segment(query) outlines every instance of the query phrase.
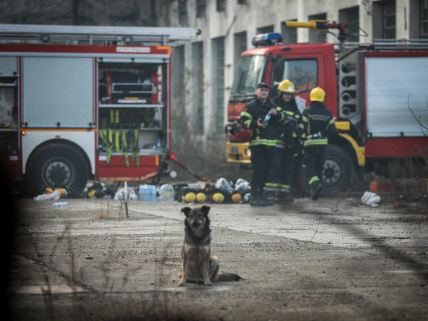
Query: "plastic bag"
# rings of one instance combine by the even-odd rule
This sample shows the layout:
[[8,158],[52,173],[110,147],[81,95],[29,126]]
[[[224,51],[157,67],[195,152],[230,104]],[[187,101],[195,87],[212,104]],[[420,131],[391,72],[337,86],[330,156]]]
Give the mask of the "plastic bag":
[[235,182],[235,186],[234,190],[240,192],[241,194],[245,194],[251,191],[251,187],[249,182],[244,179],[240,178]]
[[138,198],[134,190],[130,188],[120,188],[114,197],[114,200],[137,200]]
[[374,207],[378,206],[378,204],[381,200],[380,196],[375,193],[366,191],[363,195],[361,199],[362,203],[369,206]]
[[61,195],[62,194],[58,191],[53,191],[53,192],[45,194],[41,194],[35,197],[34,198],[35,201],[46,201],[51,200],[55,201],[59,199]]
[[215,186],[215,187],[223,192],[223,193],[230,194],[233,192],[233,188],[231,183],[229,182],[224,178],[220,178],[216,181]]
[[156,187],[155,185],[151,185],[145,184],[139,186],[139,199],[143,201],[156,201],[157,199],[157,192]]
[[172,185],[170,184],[164,184],[160,186],[159,191],[159,196],[160,200],[166,200],[170,201],[174,200],[174,189]]

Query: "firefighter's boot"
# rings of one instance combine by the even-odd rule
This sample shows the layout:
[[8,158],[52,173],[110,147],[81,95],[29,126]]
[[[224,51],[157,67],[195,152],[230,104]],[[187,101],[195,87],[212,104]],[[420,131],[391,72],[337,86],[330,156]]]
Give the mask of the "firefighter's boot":
[[319,197],[320,191],[321,193],[322,186],[321,182],[318,180],[314,182],[310,185],[310,196],[311,200],[317,200]]
[[251,206],[258,207],[273,205],[263,197],[263,193],[262,190],[256,189],[251,193],[250,204]]
[[268,197],[268,193],[262,189],[261,195],[261,199],[264,204],[263,206],[269,206],[274,204],[275,202],[276,196],[276,192],[273,192],[273,195],[269,195]]
[[277,202],[284,205],[292,203],[294,200],[294,199],[291,194],[290,191],[284,190],[286,191],[280,191],[278,195]]
[[277,201],[278,195],[278,191],[274,191],[270,190],[271,191],[266,191],[263,193],[262,194],[267,201],[273,204],[274,203]]

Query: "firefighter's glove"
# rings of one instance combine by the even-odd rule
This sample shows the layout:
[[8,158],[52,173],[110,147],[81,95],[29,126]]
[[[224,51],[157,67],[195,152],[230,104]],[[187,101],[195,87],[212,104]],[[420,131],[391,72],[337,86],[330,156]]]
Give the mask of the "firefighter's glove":
[[277,116],[278,115],[278,111],[274,108],[271,108],[269,112],[272,116]]
[[256,123],[258,128],[265,128],[266,126],[266,125],[263,119],[259,118],[260,119],[257,119]]

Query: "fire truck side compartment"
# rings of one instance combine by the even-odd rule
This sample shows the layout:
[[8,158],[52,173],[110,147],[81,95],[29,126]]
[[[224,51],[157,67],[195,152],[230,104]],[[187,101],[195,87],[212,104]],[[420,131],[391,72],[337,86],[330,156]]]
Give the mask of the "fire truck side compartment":
[[421,124],[428,124],[428,57],[367,57],[365,60],[365,84],[366,96],[367,130],[370,136],[375,137],[417,137],[424,136],[424,132],[421,129]]
[[22,122],[27,124],[28,127],[42,127],[46,128],[55,127],[68,128],[66,127],[81,128],[87,128],[93,121],[94,92],[93,81],[93,62],[91,58],[57,57],[23,57],[23,117]]

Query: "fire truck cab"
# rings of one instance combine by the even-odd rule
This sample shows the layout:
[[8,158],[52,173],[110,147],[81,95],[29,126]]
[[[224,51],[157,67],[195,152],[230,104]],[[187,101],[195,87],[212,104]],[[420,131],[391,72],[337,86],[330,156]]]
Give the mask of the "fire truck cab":
[[[271,96],[276,95],[275,86],[285,78],[294,82],[297,91],[296,100],[302,112],[309,104],[309,93],[312,88],[319,86],[326,90],[325,103],[336,119],[338,134],[330,139],[326,152],[322,175],[326,192],[334,194],[351,186],[357,170],[367,168],[367,164],[376,159],[419,158],[427,160],[428,154],[428,42],[417,42],[395,43],[386,42],[363,45],[355,44],[339,50],[332,43],[303,43],[293,44],[281,43],[280,34],[267,34],[253,38],[255,48],[243,51],[235,77],[228,106],[228,122],[238,121],[241,112],[249,100],[255,97],[254,93],[257,83],[263,81],[271,86]],[[232,163],[247,164],[251,163],[248,135],[228,135],[227,148],[227,160]],[[307,189],[301,164],[298,168],[298,181],[301,189]]]
[[189,28],[92,27],[70,26],[15,25],[0,25],[0,152],[12,178],[24,181],[24,185],[33,194],[41,192],[44,187],[64,187],[77,196],[84,188],[89,177],[104,180],[143,180],[157,176],[167,169],[167,162],[171,149],[171,61],[172,51],[171,42],[187,40],[196,35],[198,30]]

